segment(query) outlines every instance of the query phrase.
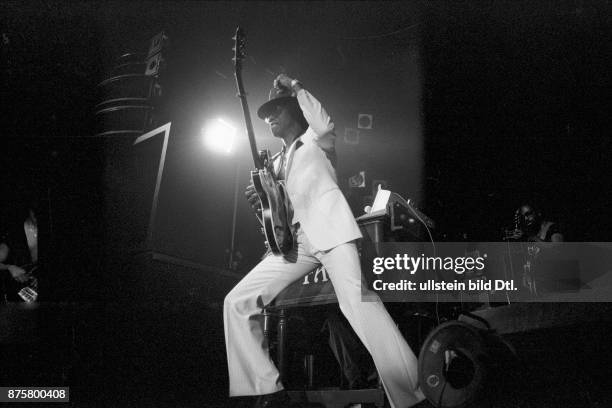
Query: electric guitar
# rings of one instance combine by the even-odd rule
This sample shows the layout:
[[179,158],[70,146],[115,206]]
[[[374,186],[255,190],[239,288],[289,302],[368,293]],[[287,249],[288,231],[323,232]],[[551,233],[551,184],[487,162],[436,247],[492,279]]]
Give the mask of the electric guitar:
[[242,78],[242,63],[245,58],[245,47],[246,39],[244,31],[238,26],[234,39],[234,71],[238,93],[241,103],[248,137],[255,168],[251,173],[251,179],[261,203],[261,215],[257,217],[262,225],[264,234],[266,238],[266,244],[275,255],[287,254],[293,247],[293,236],[287,214],[287,196],[283,183],[278,181],[274,175],[273,164],[270,154],[267,150],[258,152],[255,141],[254,133]]
[[[14,300],[26,302],[28,303],[37,301],[38,295],[38,279],[36,275],[38,268],[38,264],[28,264],[19,267],[26,271],[27,280],[24,282],[19,282],[13,279],[9,272],[4,284],[7,300],[14,301]],[[0,271],[4,270],[8,272],[9,266],[0,262]]]

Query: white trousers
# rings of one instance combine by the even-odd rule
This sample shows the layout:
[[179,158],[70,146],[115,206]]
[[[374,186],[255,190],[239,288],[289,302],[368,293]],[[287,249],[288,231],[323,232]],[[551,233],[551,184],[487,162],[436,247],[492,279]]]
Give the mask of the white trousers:
[[374,295],[375,301],[362,302],[361,269],[355,242],[342,244],[328,251],[316,251],[300,228],[297,234],[297,249],[285,257],[269,254],[229,292],[224,301],[224,324],[229,374],[230,396],[264,395],[284,389],[279,380],[279,372],[270,358],[263,334],[262,308],[268,304],[291,283],[301,278],[320,264],[324,266],[333,285],[341,310],[356,333],[372,356],[392,408],[407,408],[423,400],[424,396],[418,386],[417,370],[418,364],[417,359],[378,297]]

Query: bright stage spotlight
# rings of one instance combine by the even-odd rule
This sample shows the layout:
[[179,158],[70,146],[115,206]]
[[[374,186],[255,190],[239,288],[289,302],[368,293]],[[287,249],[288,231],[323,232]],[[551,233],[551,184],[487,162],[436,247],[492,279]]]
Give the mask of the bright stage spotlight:
[[202,133],[206,146],[210,149],[214,151],[226,154],[231,153],[234,143],[237,129],[227,122],[219,118],[218,119],[210,123],[207,127],[202,129]]

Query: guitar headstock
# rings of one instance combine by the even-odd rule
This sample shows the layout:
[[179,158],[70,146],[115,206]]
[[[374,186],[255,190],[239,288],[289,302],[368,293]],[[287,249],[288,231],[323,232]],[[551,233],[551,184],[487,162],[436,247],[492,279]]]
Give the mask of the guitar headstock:
[[234,56],[232,60],[234,61],[234,65],[236,70],[240,70],[242,66],[242,62],[246,56],[245,47],[246,49],[246,39],[244,31],[240,26],[238,26],[235,35],[232,39],[234,40],[234,46],[232,49],[234,52]]
[[238,25],[234,38],[233,36],[234,44],[233,50],[234,54],[233,60],[234,64],[234,74],[236,81],[237,93],[237,97],[240,98],[241,103],[245,119],[245,123],[248,137],[250,142],[251,152],[255,166],[259,169],[263,167],[258,156],[253,129],[252,125],[242,78],[242,63],[246,56],[245,48],[246,40],[246,36],[244,30]]
[[516,210],[514,216],[514,223],[515,229],[522,229],[524,218],[521,213],[520,208]]

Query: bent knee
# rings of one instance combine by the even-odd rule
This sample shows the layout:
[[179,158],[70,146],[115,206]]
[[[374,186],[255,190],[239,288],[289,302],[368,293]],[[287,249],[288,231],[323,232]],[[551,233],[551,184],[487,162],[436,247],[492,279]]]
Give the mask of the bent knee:
[[233,290],[232,290],[225,296],[224,301],[224,310],[236,308],[237,304],[239,303],[238,301],[238,297],[235,291]]
[[236,290],[232,290],[225,296],[224,301],[224,312],[232,312],[240,314],[245,314],[250,315],[260,310],[257,306],[256,298],[257,298]]
[[367,299],[363,297],[363,293],[355,294],[351,296],[339,296],[339,306],[342,312],[345,316],[359,314],[366,310],[368,310],[371,308],[379,308],[382,303],[379,297],[373,292],[366,295]]

